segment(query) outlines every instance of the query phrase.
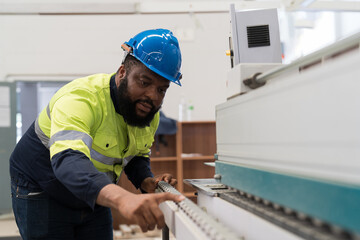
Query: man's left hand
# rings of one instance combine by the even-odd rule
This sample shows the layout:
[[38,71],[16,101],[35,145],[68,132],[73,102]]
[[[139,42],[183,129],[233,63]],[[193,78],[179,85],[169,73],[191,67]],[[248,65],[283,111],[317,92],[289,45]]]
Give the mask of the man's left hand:
[[167,173],[159,175],[158,175],[152,178],[149,177],[145,179],[144,180],[141,185],[141,189],[149,193],[154,193],[159,181],[164,181],[168,183],[173,186],[175,186],[177,182],[177,181],[171,174]]

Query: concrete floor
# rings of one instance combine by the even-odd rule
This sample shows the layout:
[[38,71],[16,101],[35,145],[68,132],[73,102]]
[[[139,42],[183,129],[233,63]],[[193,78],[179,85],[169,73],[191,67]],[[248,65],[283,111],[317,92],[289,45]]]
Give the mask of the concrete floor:
[[[124,226],[121,228],[119,228],[123,230],[114,230],[114,240],[135,240],[133,239],[142,240],[162,240],[162,231],[158,230],[150,231],[146,233],[142,233],[139,227],[131,225],[133,226]],[[21,240],[21,239],[13,214],[9,214],[5,215],[0,215],[0,240]],[[175,240],[175,238],[170,232],[170,239]]]
[[16,225],[15,220],[13,214],[2,214],[4,215],[0,215],[0,239],[3,240],[16,240],[21,239],[20,236],[18,229]]
[[[114,240],[128,240],[132,239],[143,240],[161,240],[162,238],[162,230],[155,229],[155,230],[144,233],[141,230],[139,226],[135,225],[129,225],[131,226],[126,225],[122,227],[120,226],[120,230],[118,230],[114,231]],[[173,236],[171,232],[170,233],[170,240],[175,240],[175,237]]]

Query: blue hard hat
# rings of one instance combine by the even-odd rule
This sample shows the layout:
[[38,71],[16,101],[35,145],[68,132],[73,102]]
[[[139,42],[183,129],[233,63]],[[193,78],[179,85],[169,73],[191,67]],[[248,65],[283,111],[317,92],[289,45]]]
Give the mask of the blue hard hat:
[[180,79],[183,77],[180,71],[181,63],[181,54],[178,41],[171,31],[166,29],[155,29],[151,30],[147,30],[139,33],[129,40],[122,45],[122,48],[140,61],[148,68],[159,75],[181,86]]

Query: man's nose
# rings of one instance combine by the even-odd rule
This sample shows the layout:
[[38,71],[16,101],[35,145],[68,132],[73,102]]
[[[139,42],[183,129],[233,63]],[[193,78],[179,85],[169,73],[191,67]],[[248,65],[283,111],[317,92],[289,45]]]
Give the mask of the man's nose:
[[154,102],[158,101],[159,99],[159,95],[156,87],[149,87],[146,92],[146,97],[147,97]]

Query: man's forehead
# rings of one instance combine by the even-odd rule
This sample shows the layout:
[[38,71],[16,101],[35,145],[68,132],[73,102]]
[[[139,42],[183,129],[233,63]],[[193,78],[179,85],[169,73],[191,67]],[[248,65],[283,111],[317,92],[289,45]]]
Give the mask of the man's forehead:
[[146,78],[153,81],[154,80],[160,81],[159,82],[159,83],[165,86],[169,86],[170,85],[170,81],[167,79],[161,76],[149,69],[143,65],[142,71],[139,72],[139,76],[145,78]]

